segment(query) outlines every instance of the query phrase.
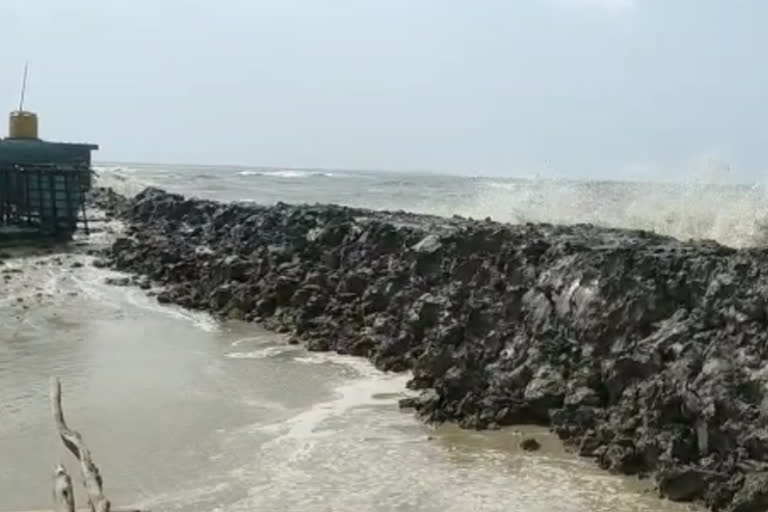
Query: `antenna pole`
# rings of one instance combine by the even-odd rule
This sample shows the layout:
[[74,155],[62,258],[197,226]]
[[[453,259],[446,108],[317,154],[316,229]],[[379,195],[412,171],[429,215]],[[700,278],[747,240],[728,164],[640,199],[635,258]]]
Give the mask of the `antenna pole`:
[[25,66],[24,71],[22,87],[21,91],[21,95],[19,107],[19,112],[23,112],[23,107],[25,96],[26,85],[27,81],[28,69],[28,62],[25,62]]

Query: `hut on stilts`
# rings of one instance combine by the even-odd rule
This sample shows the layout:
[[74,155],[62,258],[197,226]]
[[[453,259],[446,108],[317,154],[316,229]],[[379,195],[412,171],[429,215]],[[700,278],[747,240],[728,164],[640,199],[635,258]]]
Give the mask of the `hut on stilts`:
[[92,183],[91,153],[99,147],[92,144],[52,142],[41,140],[38,135],[38,118],[36,114],[23,109],[23,86],[22,99],[18,110],[10,113],[8,137],[0,140],[0,242],[24,239],[41,239],[45,238],[68,239],[81,227],[88,233],[88,224],[85,207],[85,199]]

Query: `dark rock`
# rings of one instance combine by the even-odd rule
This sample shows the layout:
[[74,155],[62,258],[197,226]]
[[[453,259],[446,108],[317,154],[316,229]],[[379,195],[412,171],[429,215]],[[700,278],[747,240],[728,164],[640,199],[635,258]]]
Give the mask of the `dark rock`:
[[221,204],[148,189],[124,202],[103,191],[94,199],[111,207],[129,227],[94,264],[148,277],[134,283],[163,286],[157,301],[206,310],[222,317],[258,321],[313,349],[368,356],[379,369],[414,372],[409,388],[424,390],[421,396],[400,401],[430,422],[453,421],[466,428],[490,428],[519,423],[546,423],[565,443],[608,470],[656,477],[661,493],[675,500],[698,500],[715,509],[749,511],[763,506],[762,479],[768,465],[768,371],[764,368],[768,353],[768,251],[761,249],[734,250],[709,242],[681,242],[647,232],[602,228],[589,225],[505,224],[318,205],[310,206]]
[[596,434],[593,430],[590,430],[581,437],[578,449],[579,456],[590,457],[595,456],[596,452],[602,445],[601,439]]
[[598,393],[594,390],[586,386],[580,386],[568,392],[565,397],[564,404],[567,406],[601,406],[601,399]]
[[674,501],[692,501],[702,496],[707,487],[707,474],[700,470],[676,467],[672,469],[662,471],[657,477],[660,495]]
[[630,475],[634,475],[643,471],[644,467],[641,459],[637,453],[631,441],[625,440],[619,440],[606,445],[602,446],[603,450],[598,455],[598,450],[594,450],[598,458],[598,463],[602,468],[616,472]]
[[540,443],[536,439],[532,438],[525,438],[520,444],[521,449],[525,451],[538,451],[541,447]]
[[169,291],[165,290],[157,294],[157,301],[162,304],[168,304],[173,302],[173,297]]
[[241,282],[246,280],[251,266],[250,266],[248,262],[236,255],[231,255],[226,257],[220,262],[217,265],[221,281],[230,281],[232,280]]
[[127,207],[128,199],[110,188],[98,187],[93,187],[88,193],[86,200],[88,206],[99,210],[103,211],[108,218],[114,217],[124,211]]
[[366,272],[355,272],[346,276],[344,280],[344,290],[352,294],[352,296],[358,296],[364,293],[372,277]]
[[523,396],[538,419],[542,420],[546,420],[550,409],[556,408],[562,406],[565,393],[565,384],[561,375],[557,370],[550,366],[542,366],[536,373],[525,389]]
[[126,277],[115,277],[111,278],[105,278],[105,284],[113,286],[117,286],[121,287],[130,286],[131,282],[130,278]]
[[768,510],[768,472],[760,472],[747,475],[744,479],[743,485],[733,498],[732,503],[728,509],[729,512],[763,512]]
[[412,247],[413,251],[423,254],[432,254],[436,252],[441,249],[442,245],[438,236],[436,235],[428,235]]
[[119,253],[127,251],[132,249],[135,244],[133,240],[125,237],[121,237],[116,239],[113,243],[112,247],[112,251]]
[[97,259],[93,261],[93,266],[97,268],[106,268],[110,265],[109,264],[106,260],[101,259]]
[[217,312],[225,308],[229,304],[232,299],[234,291],[233,287],[229,284],[224,284],[219,286],[210,294],[209,303],[212,310]]
[[400,400],[399,403],[400,408],[407,409],[414,409],[420,412],[425,412],[430,408],[435,407],[440,398],[438,394],[432,389],[427,389],[417,396],[405,398]]

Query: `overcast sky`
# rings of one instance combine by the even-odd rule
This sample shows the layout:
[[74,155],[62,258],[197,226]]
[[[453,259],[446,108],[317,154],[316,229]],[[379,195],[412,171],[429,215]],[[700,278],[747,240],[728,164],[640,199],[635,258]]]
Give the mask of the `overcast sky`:
[[675,174],[685,168],[728,162],[736,175],[748,178],[768,170],[768,1],[753,0],[1,0],[0,5],[0,104],[6,111],[16,107],[24,61],[32,62],[27,106],[41,116],[41,134],[45,139],[91,141],[100,144],[99,160],[445,171],[515,176],[535,172],[576,177]]

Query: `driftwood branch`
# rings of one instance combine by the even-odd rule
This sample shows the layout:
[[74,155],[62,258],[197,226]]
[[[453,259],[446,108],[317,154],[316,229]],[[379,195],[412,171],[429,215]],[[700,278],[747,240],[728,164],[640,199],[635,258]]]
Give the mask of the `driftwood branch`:
[[[110,512],[147,512],[146,510],[135,508],[113,508]],[[47,509],[45,510],[34,510],[12,511],[13,512],[51,512]],[[87,509],[81,508],[79,509],[75,509],[75,512],[91,512],[90,508]]]
[[58,465],[54,471],[53,479],[54,483],[53,496],[55,512],[75,512],[75,505],[72,481],[69,475],[63,465]]
[[60,438],[71,453],[79,460],[81,472],[88,495],[89,505],[91,512],[110,512],[110,503],[103,493],[101,476],[97,467],[93,461],[90,452],[84,442],[80,433],[69,428],[64,418],[61,400],[61,384],[59,380],[54,378],[51,383],[51,397],[54,419]]

